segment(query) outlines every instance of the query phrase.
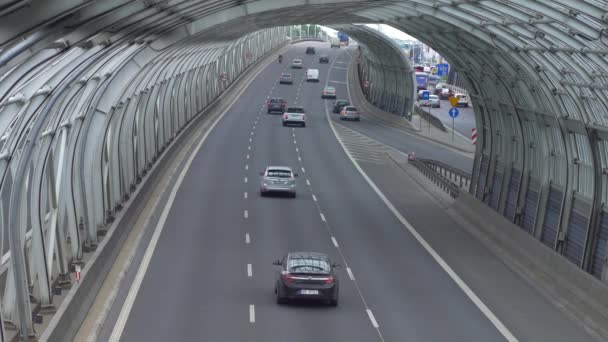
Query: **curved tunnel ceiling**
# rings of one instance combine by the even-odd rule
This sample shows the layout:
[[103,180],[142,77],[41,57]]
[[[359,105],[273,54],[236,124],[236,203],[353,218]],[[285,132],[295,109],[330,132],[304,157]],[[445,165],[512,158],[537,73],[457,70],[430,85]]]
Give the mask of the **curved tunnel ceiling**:
[[[65,104],[56,101],[80,91],[87,99],[96,81],[104,85],[99,97],[89,97],[103,113],[125,110],[140,115],[129,101],[139,94],[161,89],[165,94],[185,90],[185,84],[202,75],[215,82],[208,97],[213,98],[221,91],[218,76],[227,70],[234,73],[245,68],[242,56],[245,48],[254,50],[255,59],[284,43],[283,25],[312,23],[343,28],[371,49],[388,52],[392,50],[388,42],[374,42],[379,36],[353,26],[343,26],[354,23],[385,23],[416,37],[444,55],[465,81],[474,103],[479,134],[471,192],[554,250],[558,250],[573,262],[595,274],[590,261],[595,250],[600,211],[608,222],[608,96],[608,5],[602,0],[326,0],[187,0],[183,1],[85,0],[39,1],[17,0],[0,3],[0,111],[10,109],[16,116],[27,111],[33,119],[37,114],[34,110],[48,93],[62,93],[44,106],[46,113],[72,117],[74,123],[86,117],[74,108],[89,108],[75,96],[68,109],[56,109]],[[39,132],[48,137],[41,124],[30,131],[28,122],[13,121],[0,114],[0,126],[14,131],[15,139],[0,138],[0,144],[32,146],[37,140],[26,138]],[[129,179],[108,190],[108,208],[118,202],[137,174],[129,173]],[[184,122],[204,104],[192,99],[188,106],[175,107],[188,115],[178,119]],[[91,217],[103,218],[104,203],[91,201]],[[13,172],[22,181],[30,161],[21,159]],[[78,152],[85,157],[98,146],[79,143]],[[395,54],[375,60],[395,66],[401,58]],[[59,56],[51,67],[58,73],[51,74],[43,62]],[[277,28],[237,40],[249,33],[268,27]],[[137,79],[151,86],[139,89],[132,81]],[[66,127],[72,123],[67,120],[48,125]],[[20,304],[28,299],[23,285]],[[96,227],[89,227],[91,239],[95,239]],[[4,166],[12,156],[0,155]],[[8,217],[18,217],[16,208]],[[123,139],[133,138],[126,130]],[[76,150],[76,143],[70,142],[70,149]],[[75,78],[64,82],[66,74]],[[173,113],[170,107],[163,115]],[[14,93],[19,86],[23,93]],[[597,252],[594,257],[603,260]]]
[[608,21],[608,4],[597,0],[564,0],[456,1],[452,0],[320,1],[295,0],[285,1],[262,0],[200,1],[93,1],[65,0],[44,2],[14,1],[0,7],[0,74],[37,52],[47,48],[64,49],[77,44],[88,45],[111,44],[128,35],[130,42],[149,45],[154,51],[186,41],[229,40],[261,28],[300,23],[336,24],[359,23],[386,23],[418,38],[445,56],[464,79],[475,106],[480,134],[473,182],[480,185],[474,190],[481,197],[488,195],[495,169],[518,169],[520,183],[527,183],[522,175],[529,175],[544,183],[557,184],[566,193],[576,192],[587,198],[601,198],[596,208],[608,200],[607,180],[602,171],[608,169],[608,161],[600,156],[608,155],[608,71],[606,25]]

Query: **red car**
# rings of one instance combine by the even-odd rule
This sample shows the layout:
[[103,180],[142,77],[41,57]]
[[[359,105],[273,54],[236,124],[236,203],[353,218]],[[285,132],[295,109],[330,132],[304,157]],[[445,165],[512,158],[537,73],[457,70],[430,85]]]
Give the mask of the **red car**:
[[272,98],[267,101],[267,110],[268,114],[273,113],[278,113],[283,114],[285,111],[286,105],[286,101],[281,98]]

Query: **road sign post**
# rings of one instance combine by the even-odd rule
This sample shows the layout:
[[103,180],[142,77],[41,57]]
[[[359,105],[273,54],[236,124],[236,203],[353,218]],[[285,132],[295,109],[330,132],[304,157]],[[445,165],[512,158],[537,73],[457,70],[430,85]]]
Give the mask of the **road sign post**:
[[449,110],[449,115],[452,119],[452,141],[454,141],[454,123],[456,116],[457,118],[459,114],[459,110],[458,109],[454,107]]
[[423,90],[421,96],[421,100],[426,101],[427,101],[428,109],[428,119],[427,117],[429,134],[430,136],[431,128],[431,121],[430,123],[431,117],[431,104],[429,103],[428,102],[430,98],[430,92],[427,90]]

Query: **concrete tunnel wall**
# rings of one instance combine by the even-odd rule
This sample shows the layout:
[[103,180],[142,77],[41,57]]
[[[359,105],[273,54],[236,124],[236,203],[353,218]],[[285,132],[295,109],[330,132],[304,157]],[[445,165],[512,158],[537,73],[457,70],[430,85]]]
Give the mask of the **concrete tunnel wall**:
[[[262,40],[246,35],[264,28],[311,22],[326,25],[358,23],[386,23],[416,37],[444,55],[465,80],[477,113],[478,141],[471,193],[583,269],[604,280],[608,277],[606,262],[608,255],[608,101],[608,52],[606,32],[608,6],[593,0],[512,0],[507,3],[488,1],[470,2],[406,0],[249,1],[94,1],[65,0],[41,2],[15,1],[0,7],[0,125],[2,129],[0,163],[3,176],[2,197],[2,224],[11,227],[10,243],[34,254],[37,264],[27,269],[41,304],[52,298],[49,280],[66,269],[65,257],[62,270],[53,269],[51,249],[47,248],[41,228],[27,231],[28,225],[50,229],[63,227],[83,241],[95,242],[98,221],[108,217],[108,208],[119,206],[122,197],[170,137],[203,105],[221,91],[222,83],[216,81],[225,67],[244,68],[241,46],[249,39],[259,44],[278,44],[285,35],[269,33]],[[22,300],[20,304],[12,298],[26,298],[27,279],[21,277],[4,297],[3,316],[9,322],[29,321]],[[172,96],[201,80],[214,81],[205,91],[205,101],[151,102],[156,93]],[[139,120],[142,105],[179,113],[159,120],[164,126],[160,131]],[[24,256],[17,253],[10,262],[19,266],[9,273],[9,279],[26,275]],[[117,154],[128,136],[136,136],[137,153]],[[40,198],[28,204],[25,183],[41,188]],[[64,246],[73,257],[82,254],[80,243]],[[89,184],[98,184],[89,190],[109,195],[100,200],[83,191]],[[68,192],[78,200],[70,205],[56,201]],[[152,131],[162,138],[160,145],[147,144]],[[59,168],[61,158],[68,158],[69,171]],[[120,168],[110,161],[114,158],[127,158]],[[102,138],[107,144],[95,145],[86,142]],[[102,182],[119,174],[120,182]],[[86,132],[73,137],[68,133],[74,130]],[[57,179],[48,175],[61,169]],[[101,156],[95,164],[91,156]]]

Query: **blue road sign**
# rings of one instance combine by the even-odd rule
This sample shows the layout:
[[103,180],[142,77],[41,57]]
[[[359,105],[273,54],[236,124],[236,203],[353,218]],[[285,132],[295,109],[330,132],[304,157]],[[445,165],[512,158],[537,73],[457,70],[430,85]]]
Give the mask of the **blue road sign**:
[[446,76],[447,78],[449,71],[449,65],[446,63],[442,64],[438,64],[436,65],[437,69],[437,76]]
[[459,110],[456,108],[451,108],[448,113],[451,118],[455,118],[458,117],[459,113]]
[[422,100],[429,100],[430,93],[427,89],[427,91],[423,91],[421,97]]

